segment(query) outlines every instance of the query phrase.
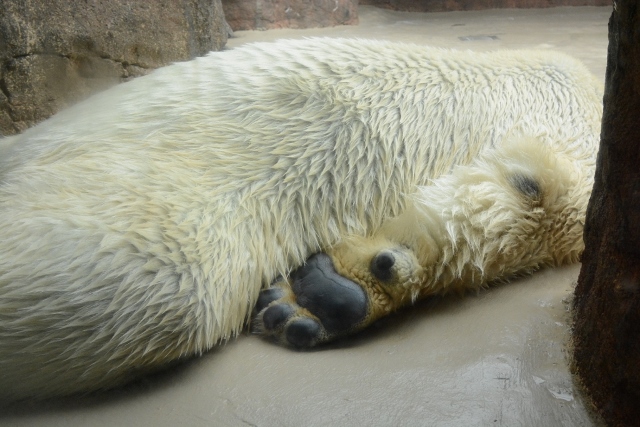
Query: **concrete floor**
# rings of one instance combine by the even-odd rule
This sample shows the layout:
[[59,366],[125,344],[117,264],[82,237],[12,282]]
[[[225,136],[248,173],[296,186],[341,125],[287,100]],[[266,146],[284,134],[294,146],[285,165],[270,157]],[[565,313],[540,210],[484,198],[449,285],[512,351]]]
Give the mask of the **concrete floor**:
[[[382,321],[358,336],[313,352],[298,352],[276,347],[248,333],[200,358],[121,389],[94,396],[50,402],[28,403],[0,408],[0,426],[400,426],[594,426],[568,371],[569,304],[580,266],[571,266],[537,273],[531,277],[463,298],[453,297],[425,302]],[[378,38],[474,50],[532,48],[561,50],[582,59],[595,74],[603,79],[606,61],[608,8],[577,7],[534,10],[502,10],[425,14],[393,12],[362,6],[359,26],[308,30],[283,30],[240,32],[228,44],[229,48],[255,40],[316,36]]]

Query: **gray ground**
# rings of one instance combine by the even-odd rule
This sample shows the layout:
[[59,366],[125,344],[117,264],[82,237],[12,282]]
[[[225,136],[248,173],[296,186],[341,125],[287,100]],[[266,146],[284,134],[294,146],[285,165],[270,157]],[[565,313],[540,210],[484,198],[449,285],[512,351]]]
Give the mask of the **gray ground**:
[[[314,352],[296,352],[271,345],[248,334],[191,362],[128,387],[97,396],[0,409],[0,426],[468,426],[594,426],[568,371],[569,315],[568,309],[579,266],[542,271],[533,276],[471,296],[428,301],[385,320],[359,336]],[[531,10],[500,10],[427,14],[393,12],[361,6],[359,26],[308,30],[283,30],[239,32],[228,42],[229,49],[254,40],[316,36],[378,38],[473,50],[525,48],[556,49],[580,57],[597,76],[604,79],[609,8],[578,7]]]

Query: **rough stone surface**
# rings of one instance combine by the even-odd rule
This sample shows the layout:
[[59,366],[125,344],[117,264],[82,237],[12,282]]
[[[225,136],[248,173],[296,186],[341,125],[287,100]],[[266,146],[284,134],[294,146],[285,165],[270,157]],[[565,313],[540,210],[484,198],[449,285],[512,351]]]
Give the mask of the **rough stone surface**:
[[359,4],[366,5],[371,5],[384,8],[403,11],[418,12],[466,11],[469,10],[478,10],[500,8],[541,8],[563,6],[608,6],[612,4],[612,0],[443,0],[360,0]]
[[225,47],[227,32],[220,0],[144,1],[113,0],[109,1],[91,0],[78,1],[58,0],[3,0],[0,9],[0,134],[6,135],[19,132],[51,115],[57,111],[94,93],[126,79],[144,74],[151,69],[173,62],[185,60]]
[[222,2],[226,19],[233,30],[261,30],[279,28],[309,28],[342,25],[354,25],[358,23],[357,6],[359,0],[291,0],[287,1],[279,0],[223,0]]
[[617,0],[609,25],[609,47],[607,64],[601,141],[594,186],[585,224],[585,249],[580,277],[575,291],[574,358],[575,372],[607,425],[614,426],[638,425],[640,418],[640,310],[640,193],[640,126],[640,31],[640,5],[634,0]]

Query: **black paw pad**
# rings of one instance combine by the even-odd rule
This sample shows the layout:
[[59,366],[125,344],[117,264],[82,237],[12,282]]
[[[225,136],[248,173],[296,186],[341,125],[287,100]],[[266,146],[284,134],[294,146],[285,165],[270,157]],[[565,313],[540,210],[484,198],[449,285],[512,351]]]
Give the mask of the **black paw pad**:
[[325,254],[316,254],[308,260],[306,264],[294,273],[294,282],[292,287],[299,305],[307,309],[318,318],[328,333],[333,334],[343,333],[358,325],[366,316],[368,307],[368,300],[364,291],[359,285],[336,273],[329,257]]
[[303,348],[313,347],[318,340],[321,330],[320,325],[312,319],[305,318],[293,321],[286,330],[286,338],[288,343],[294,347]]
[[259,312],[265,308],[272,302],[276,300],[281,298],[284,294],[283,290],[279,288],[270,288],[260,292],[256,305],[256,311]]
[[278,304],[267,308],[263,315],[262,320],[265,329],[271,331],[276,329],[280,327],[294,312],[294,308],[289,305],[282,304]]

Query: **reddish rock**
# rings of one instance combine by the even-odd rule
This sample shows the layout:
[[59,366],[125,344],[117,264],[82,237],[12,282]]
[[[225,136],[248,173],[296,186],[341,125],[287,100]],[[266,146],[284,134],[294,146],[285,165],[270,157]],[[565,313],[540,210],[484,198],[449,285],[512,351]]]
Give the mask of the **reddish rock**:
[[261,30],[279,28],[304,28],[323,27],[341,25],[354,25],[358,23],[357,8],[358,0],[292,0],[288,1],[276,0],[223,0],[222,3],[226,20],[233,30]]
[[611,6],[613,0],[360,0],[360,5],[371,5],[384,8],[403,11],[416,12],[433,12],[479,10],[501,8],[541,8],[561,6]]

